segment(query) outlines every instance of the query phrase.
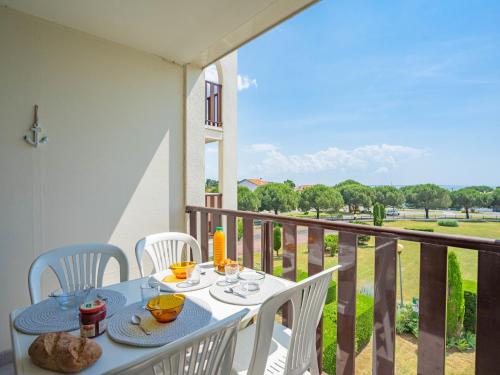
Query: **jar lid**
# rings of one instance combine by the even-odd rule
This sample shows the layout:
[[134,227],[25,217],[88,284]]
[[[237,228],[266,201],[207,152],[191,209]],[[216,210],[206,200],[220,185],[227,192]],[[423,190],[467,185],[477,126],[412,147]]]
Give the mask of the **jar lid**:
[[85,303],[80,306],[80,312],[83,314],[91,314],[103,311],[107,310],[106,309],[106,304],[103,300],[97,299]]

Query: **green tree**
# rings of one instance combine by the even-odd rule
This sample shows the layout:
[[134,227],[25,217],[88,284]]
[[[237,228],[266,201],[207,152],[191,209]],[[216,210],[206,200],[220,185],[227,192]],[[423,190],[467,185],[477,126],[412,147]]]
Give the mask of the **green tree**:
[[466,218],[469,219],[470,217],[469,210],[474,207],[482,206],[484,202],[483,193],[471,188],[464,188],[452,192],[451,195],[452,202],[452,206],[458,208],[464,208],[466,214]]
[[268,183],[268,184],[258,187],[255,192],[260,201],[260,205],[259,210],[273,211],[276,215],[280,212],[287,212],[296,209],[298,201],[297,193],[288,185],[279,183]]
[[379,186],[374,188],[373,187],[374,196],[375,196],[374,200],[382,204],[387,207],[402,207],[405,202],[405,197],[404,193],[400,190],[393,186]]
[[496,208],[500,208],[500,187],[498,187],[491,193],[491,197],[489,206],[495,209]]
[[258,196],[247,187],[243,186],[238,186],[237,191],[237,200],[238,210],[249,211],[257,211],[260,204]]
[[219,191],[219,184],[217,180],[211,179],[206,179],[205,190],[205,192],[212,193],[218,193]]
[[456,255],[452,250],[448,254],[448,287],[447,310],[447,336],[448,340],[460,337],[463,325],[464,311],[464,300],[462,278],[459,264]]
[[316,210],[316,218],[319,219],[320,215],[320,210],[338,211],[344,204],[342,196],[336,189],[324,185],[318,184],[304,189],[300,195],[299,200],[299,208],[304,212],[308,211],[312,208]]
[[432,209],[448,208],[451,204],[451,200],[449,191],[434,184],[421,184],[419,185],[415,185],[408,187],[404,190],[406,197],[406,201],[416,208],[423,208],[425,211],[425,215],[428,220],[429,216],[429,210]]
[[373,209],[373,220],[374,226],[382,226],[386,215],[385,214],[385,208],[383,204],[377,202],[377,203],[374,204]]
[[348,207],[350,213],[355,213],[359,212],[359,207],[369,208],[372,204],[373,193],[371,188],[367,186],[355,182],[348,184],[342,183],[336,186],[336,187],[340,192],[343,198],[344,202]]
[[494,189],[492,187],[485,185],[478,185],[476,186],[470,186],[467,188],[472,189],[478,191],[481,193],[489,193],[493,192]]
[[273,240],[273,248],[276,252],[276,256],[278,257],[279,255],[279,251],[282,245],[281,227],[277,226],[275,226],[273,230],[274,237]]
[[296,185],[292,180],[288,179],[283,182],[283,183],[289,186],[294,189],[296,186]]

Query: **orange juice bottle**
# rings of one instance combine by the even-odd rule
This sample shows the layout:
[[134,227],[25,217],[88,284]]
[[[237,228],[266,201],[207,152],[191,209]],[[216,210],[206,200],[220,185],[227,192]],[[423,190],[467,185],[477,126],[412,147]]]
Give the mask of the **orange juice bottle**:
[[225,235],[222,227],[216,227],[216,232],[214,233],[213,240],[213,252],[214,266],[217,267],[218,265],[222,263],[225,258]]

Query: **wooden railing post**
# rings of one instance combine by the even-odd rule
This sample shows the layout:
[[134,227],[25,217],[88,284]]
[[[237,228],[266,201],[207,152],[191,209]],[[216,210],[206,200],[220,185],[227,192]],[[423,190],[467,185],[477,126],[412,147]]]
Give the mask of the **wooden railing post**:
[[356,254],[357,248],[357,235],[352,233],[344,232],[339,232],[339,264],[343,267],[339,270],[338,277],[337,344],[336,371],[338,375],[354,375],[355,371],[355,328],[356,306],[356,292],[357,258]]
[[191,211],[189,214],[189,227],[190,235],[196,239],[198,237],[197,232],[197,212],[195,211]]
[[261,244],[262,266],[262,270],[269,274],[273,274],[273,252],[274,248],[273,246],[274,242],[273,229],[273,222],[267,221],[262,221],[261,228]]
[[[295,281],[297,273],[297,226],[292,224],[283,224],[283,273],[282,277],[289,280]],[[291,327],[293,316],[291,303],[287,302],[283,307],[283,324],[288,327]]]
[[208,220],[208,214],[205,212],[201,212],[200,215],[200,243],[202,255],[202,261],[206,263],[209,259],[209,243]]
[[243,218],[243,265],[248,268],[252,268],[253,270],[254,264],[254,226],[253,219]]
[[476,374],[480,375],[485,374],[498,374],[500,367],[500,282],[500,254],[497,254],[479,251],[478,258],[477,320],[476,337]]
[[233,215],[227,215],[227,246],[226,250],[227,258],[234,260],[237,260],[237,234],[236,217]]
[[373,354],[374,358],[373,375],[393,375],[395,370],[395,324],[396,302],[396,261],[397,241],[392,239],[376,237],[375,242],[375,276],[374,299],[374,352]]
[[447,246],[433,245],[422,243],[420,253],[420,281],[419,304],[419,326],[418,349],[418,366],[417,371],[419,375],[444,375],[445,365],[446,325],[447,277]]
[[[320,272],[324,269],[324,229],[317,227],[308,227],[308,275],[311,276]],[[322,317],[317,327],[316,338],[316,347],[319,370],[322,371],[323,363],[323,321]]]

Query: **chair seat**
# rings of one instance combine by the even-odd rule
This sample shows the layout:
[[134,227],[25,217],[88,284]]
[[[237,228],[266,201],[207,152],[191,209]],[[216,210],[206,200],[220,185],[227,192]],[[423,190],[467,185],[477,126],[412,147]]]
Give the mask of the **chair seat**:
[[[284,374],[285,365],[289,346],[291,338],[291,330],[275,321],[273,329],[273,336],[268,356],[265,375],[273,375]],[[249,367],[252,355],[251,355],[254,344],[256,328],[255,323],[242,330],[238,333],[237,342],[233,364],[232,375],[246,375]],[[308,371],[304,374],[310,374]]]

